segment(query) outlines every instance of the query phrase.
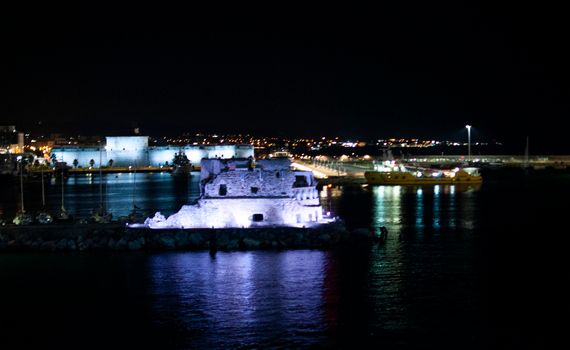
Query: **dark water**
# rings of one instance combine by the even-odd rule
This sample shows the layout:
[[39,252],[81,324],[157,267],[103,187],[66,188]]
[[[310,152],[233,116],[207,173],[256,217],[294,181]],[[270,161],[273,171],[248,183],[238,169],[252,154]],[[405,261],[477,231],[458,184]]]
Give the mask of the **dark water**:
[[[72,175],[63,179],[65,185],[63,189],[63,204],[67,211],[78,217],[87,217],[102,204],[115,218],[129,215],[135,204],[144,214],[153,215],[155,211],[161,211],[166,214],[170,214],[179,210],[181,206],[199,197],[198,183],[199,173],[195,172],[189,177],[175,177],[166,172],[161,173],[133,173],[103,174],[101,179],[98,174],[92,174]],[[0,206],[4,211],[6,217],[12,217],[19,208],[20,198],[20,182],[19,178],[8,177],[2,180],[5,195],[0,198]],[[27,211],[37,212],[42,206],[42,195],[41,178],[26,179],[24,183],[24,206]],[[53,212],[60,210],[62,203],[62,177],[50,177],[46,176],[44,180],[45,188],[46,207]]]
[[[383,246],[349,245],[330,250],[297,250],[277,252],[255,252],[211,253],[205,252],[140,253],[0,254],[0,342],[15,342],[78,348],[90,347],[227,348],[371,347],[376,348],[551,348],[563,340],[568,310],[567,244],[570,189],[570,174],[550,172],[525,173],[514,169],[485,173],[485,182],[480,188],[451,186],[423,187],[338,187],[321,191],[323,205],[344,218],[350,226],[383,225],[389,228],[389,238]],[[174,180],[168,174],[138,175],[136,205],[150,211],[174,212],[188,197],[197,195],[192,182]],[[68,178],[66,204],[78,215],[85,214],[100,201],[97,181],[83,178]],[[132,205],[132,183],[126,176],[109,178],[105,196],[107,207],[118,215],[127,215]],[[49,187],[49,201],[57,201],[60,188],[58,182]],[[3,192],[17,193],[12,184],[4,183]],[[3,201],[5,212],[13,210]]]

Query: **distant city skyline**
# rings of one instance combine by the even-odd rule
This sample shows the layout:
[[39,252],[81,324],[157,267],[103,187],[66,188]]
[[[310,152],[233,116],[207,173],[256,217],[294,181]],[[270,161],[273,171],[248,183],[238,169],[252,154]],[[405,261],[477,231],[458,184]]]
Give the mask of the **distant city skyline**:
[[320,17],[255,26],[248,30],[237,26],[246,19],[234,14],[218,22],[205,18],[193,20],[195,27],[188,27],[170,17],[130,26],[122,17],[100,26],[100,18],[86,10],[72,27],[51,18],[48,26],[40,20],[22,25],[7,26],[5,48],[6,71],[0,113],[7,122],[16,122],[21,129],[106,135],[122,134],[136,125],[146,134],[157,135],[199,130],[207,132],[260,134],[286,136],[339,135],[346,137],[388,137],[395,136],[459,140],[466,124],[473,125],[472,137],[523,145],[528,135],[537,146],[569,150],[561,123],[570,116],[569,54],[562,49],[568,25],[560,11],[540,4],[532,6],[449,2],[440,4],[419,2],[413,5],[401,4],[382,5],[382,9],[355,14],[343,13],[331,21]]

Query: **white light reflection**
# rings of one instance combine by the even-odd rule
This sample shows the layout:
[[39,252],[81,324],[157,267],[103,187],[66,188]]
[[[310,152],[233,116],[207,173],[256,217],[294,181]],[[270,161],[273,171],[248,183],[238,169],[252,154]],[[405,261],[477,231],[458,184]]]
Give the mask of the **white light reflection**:
[[447,211],[449,216],[449,227],[451,228],[455,228],[456,226],[456,216],[457,212],[456,203],[455,189],[455,185],[450,185],[449,188],[449,203]]
[[435,185],[434,188],[434,194],[433,215],[433,228],[437,231],[439,231],[441,224],[440,225],[441,215],[440,202],[441,198],[440,195],[440,185]]
[[373,215],[373,219],[372,221],[374,226],[387,226],[389,231],[398,234],[401,229],[402,219],[401,215],[402,210],[401,205],[401,186],[376,186],[372,188],[374,200]]
[[424,225],[424,211],[423,194],[423,190],[419,187],[416,192],[416,208],[415,212],[416,220],[416,227],[419,233],[423,233]]
[[[193,346],[200,348],[238,348],[243,334],[252,334],[260,329],[267,329],[269,338],[277,339],[290,329],[302,328],[308,329],[317,327],[320,332],[326,323],[334,326],[336,319],[335,300],[338,296],[335,289],[336,267],[328,264],[327,251],[286,251],[282,252],[245,252],[217,253],[213,258],[207,253],[186,253],[158,254],[150,258],[151,285],[153,298],[152,308],[153,316],[159,323],[190,329],[200,329],[192,339]],[[211,335],[219,334],[220,330],[236,336],[215,338]],[[327,278],[331,279],[332,287],[325,284]],[[260,338],[265,341],[270,345],[271,339]]]

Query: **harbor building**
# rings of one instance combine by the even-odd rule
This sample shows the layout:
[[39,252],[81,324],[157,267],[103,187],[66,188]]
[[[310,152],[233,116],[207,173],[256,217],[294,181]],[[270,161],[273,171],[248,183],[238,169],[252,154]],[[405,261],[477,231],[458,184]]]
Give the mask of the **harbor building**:
[[95,167],[112,165],[121,167],[130,166],[142,167],[147,166],[163,166],[171,165],[177,152],[183,151],[192,164],[199,164],[202,158],[246,158],[255,156],[253,145],[246,144],[234,145],[195,145],[173,146],[149,146],[149,136],[108,136],[104,145],[94,146],[62,145],[51,149],[51,158],[60,162],[65,162],[69,165],[73,165],[75,161],[79,167],[89,167],[92,162]]
[[308,227],[330,222],[330,218],[324,217],[317,189],[317,182],[310,171],[296,171],[291,168],[291,162],[288,158],[258,160],[248,159],[201,159],[200,196],[196,203],[185,205],[176,213],[167,218],[157,212],[153,218],[148,218],[143,225],[153,228],[242,228],[272,226]]

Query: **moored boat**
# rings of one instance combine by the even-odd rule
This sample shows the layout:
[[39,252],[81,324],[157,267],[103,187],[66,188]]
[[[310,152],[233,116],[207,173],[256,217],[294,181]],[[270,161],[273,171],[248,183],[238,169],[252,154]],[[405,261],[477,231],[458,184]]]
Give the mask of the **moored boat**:
[[434,169],[424,169],[420,168],[414,169],[409,169],[402,165],[398,165],[393,161],[385,161],[381,166],[375,166],[375,171],[368,171],[364,173],[367,183],[373,185],[409,185],[464,184],[476,184],[482,182],[482,177],[479,172],[478,168],[471,167],[448,169],[450,170]]

